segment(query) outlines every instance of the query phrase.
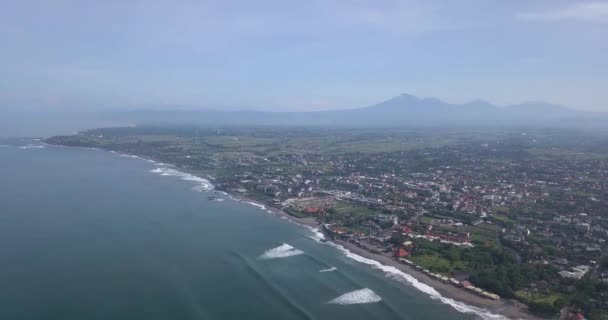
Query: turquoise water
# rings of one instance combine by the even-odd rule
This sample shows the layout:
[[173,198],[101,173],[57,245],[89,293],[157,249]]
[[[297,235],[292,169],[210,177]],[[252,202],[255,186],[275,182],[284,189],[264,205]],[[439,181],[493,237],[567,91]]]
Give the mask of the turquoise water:
[[[341,250],[319,241],[313,232],[249,204],[232,200],[213,191],[196,191],[197,181],[185,181],[176,176],[163,176],[155,164],[102,151],[47,146],[43,148],[18,148],[31,142],[9,141],[0,144],[0,319],[116,319],[365,319],[472,319],[477,316],[458,312],[450,306],[430,297],[402,279],[348,257]],[[218,196],[226,201],[210,201],[208,196]]]

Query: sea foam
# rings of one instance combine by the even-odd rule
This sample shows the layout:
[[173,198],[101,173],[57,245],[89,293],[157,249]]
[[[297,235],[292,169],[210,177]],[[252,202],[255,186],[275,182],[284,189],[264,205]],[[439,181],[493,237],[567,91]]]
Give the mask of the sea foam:
[[149,171],[151,172],[159,174],[162,176],[173,176],[178,177],[182,180],[195,182],[198,184],[192,189],[198,191],[205,191],[212,190],[214,187],[209,181],[203,178],[198,177],[188,173],[181,172],[171,168],[160,167]]
[[332,272],[337,270],[337,268],[335,267],[331,267],[329,268],[320,270],[319,272],[323,273],[328,272]]
[[37,145],[29,144],[27,145],[18,147],[21,149],[42,149],[46,147],[42,145]]
[[444,297],[432,287],[419,281],[409,274],[405,273],[394,267],[384,265],[377,261],[360,256],[351,252],[347,249],[340,245],[332,242],[326,242],[330,245],[342,252],[349,258],[361,263],[369,265],[373,268],[381,270],[389,277],[393,279],[411,284],[415,288],[433,298],[451,306],[458,311],[464,313],[474,314],[483,319],[489,320],[492,319],[508,320],[508,318],[498,314],[492,313],[485,309],[472,306],[466,304],[449,298]]
[[255,202],[249,201],[243,201],[243,202],[251,205],[263,210],[266,210],[266,207],[263,205]]
[[135,159],[142,160],[155,165],[160,166],[164,166],[173,167],[173,165],[168,164],[156,161],[151,159],[147,159],[139,156],[134,155],[126,154],[119,153],[115,151],[109,151],[109,153],[116,154],[123,158],[130,158]]
[[356,290],[342,295],[337,297],[329,302],[331,304],[347,305],[356,304],[361,304],[374,303],[378,302],[382,300],[375,292],[367,288],[363,288],[365,289]]
[[284,258],[303,254],[304,252],[295,248],[288,244],[284,244],[275,248],[270,249],[264,252],[264,253],[258,257],[265,260],[272,259]]
[[309,226],[306,227],[314,234],[313,239],[317,240],[318,241],[325,239],[325,235],[321,232],[320,232],[318,228],[314,228]]
[[138,159],[141,160],[145,160],[145,159],[135,155],[124,154],[120,154],[119,157],[128,158]]

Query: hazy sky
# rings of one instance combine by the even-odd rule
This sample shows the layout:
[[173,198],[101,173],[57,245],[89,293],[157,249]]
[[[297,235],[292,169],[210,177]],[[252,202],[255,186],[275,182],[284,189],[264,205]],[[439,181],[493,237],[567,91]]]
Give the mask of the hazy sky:
[[497,1],[433,1],[281,0],[259,1],[154,1],[105,0],[51,1],[5,0],[0,2],[0,109],[9,105],[38,105],[130,107],[140,105],[173,105],[281,110],[310,110],[366,106],[405,92],[426,97],[433,96],[453,103],[479,98],[502,104],[533,100],[543,100],[583,109],[608,111],[608,1],[559,1],[553,0]]

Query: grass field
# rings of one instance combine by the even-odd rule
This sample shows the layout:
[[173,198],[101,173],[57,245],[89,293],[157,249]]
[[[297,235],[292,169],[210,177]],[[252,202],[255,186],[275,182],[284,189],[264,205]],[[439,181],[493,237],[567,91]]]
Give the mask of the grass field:
[[535,294],[531,294],[527,292],[522,290],[515,291],[515,295],[520,301],[524,301],[526,303],[534,303],[532,302],[541,303],[545,303],[552,304],[557,300],[561,298],[565,298],[563,296],[559,294],[543,295]]
[[337,204],[334,208],[337,214],[348,214],[358,216],[368,216],[376,214],[379,212],[369,208],[348,203],[342,202]]

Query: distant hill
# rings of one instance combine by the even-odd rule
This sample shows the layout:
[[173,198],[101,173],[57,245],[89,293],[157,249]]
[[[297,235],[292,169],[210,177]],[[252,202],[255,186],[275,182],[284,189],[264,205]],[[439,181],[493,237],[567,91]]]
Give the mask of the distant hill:
[[141,124],[195,124],[218,125],[269,125],[292,126],[341,126],[390,127],[413,126],[418,127],[451,126],[482,127],[539,126],[562,127],[589,127],[600,128],[608,126],[608,113],[578,111],[562,106],[541,102],[531,102],[499,107],[485,101],[478,100],[462,104],[450,104],[434,98],[419,98],[408,94],[404,94],[371,106],[362,108],[328,111],[304,112],[225,111],[211,110],[147,110],[143,109],[125,112],[114,113],[110,116],[115,120],[126,121]]

